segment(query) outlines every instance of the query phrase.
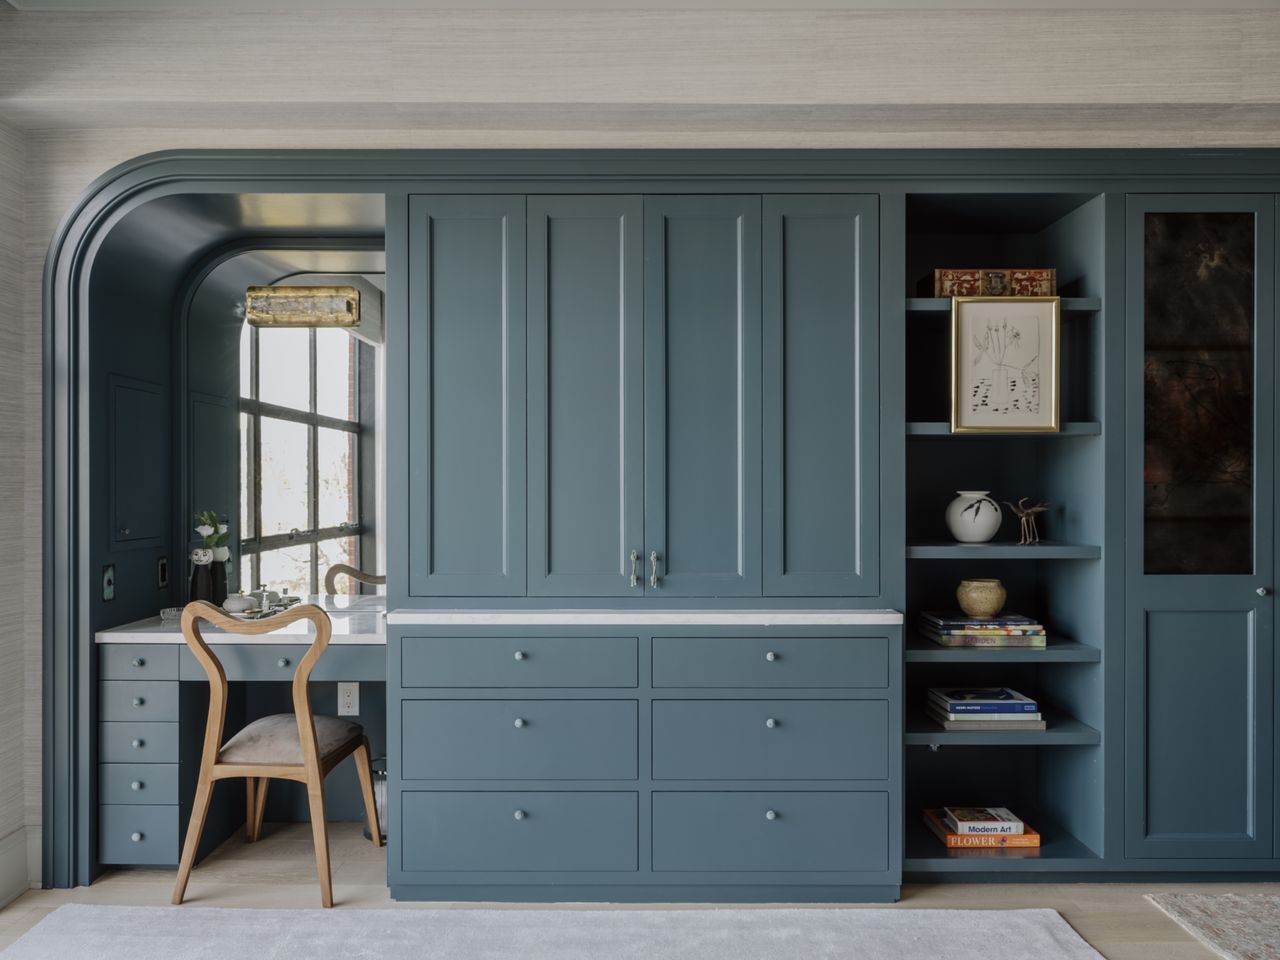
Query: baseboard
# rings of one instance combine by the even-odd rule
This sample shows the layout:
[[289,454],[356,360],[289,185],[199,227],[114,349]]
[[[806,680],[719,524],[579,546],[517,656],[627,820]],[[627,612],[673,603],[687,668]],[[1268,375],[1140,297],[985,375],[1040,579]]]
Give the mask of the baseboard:
[[42,885],[43,859],[42,830],[41,826],[26,826],[29,888],[38,890]]
[[0,839],[0,908],[7,904],[30,888],[29,867],[28,828],[21,827]]

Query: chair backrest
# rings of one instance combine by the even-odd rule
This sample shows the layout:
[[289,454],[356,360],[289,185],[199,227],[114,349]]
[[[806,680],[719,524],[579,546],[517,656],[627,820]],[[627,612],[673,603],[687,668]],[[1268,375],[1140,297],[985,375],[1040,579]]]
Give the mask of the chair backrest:
[[374,585],[386,585],[386,576],[367,573],[347,564],[339,563],[330,567],[326,573],[324,582],[326,595],[336,595],[336,577],[345,574],[359,582]]
[[332,631],[330,618],[324,610],[314,604],[300,604],[267,618],[247,621],[234,618],[208,601],[193,601],[184,608],[180,622],[185,641],[206,672],[209,682],[209,708],[201,766],[214,764],[222,745],[227,701],[227,681],[224,668],[202,635],[200,621],[206,621],[230,634],[256,636],[271,633],[300,620],[309,619],[316,629],[308,649],[299,662],[292,678],[292,699],[304,758],[317,757],[317,744],[308,686],[310,674],[329,643]]

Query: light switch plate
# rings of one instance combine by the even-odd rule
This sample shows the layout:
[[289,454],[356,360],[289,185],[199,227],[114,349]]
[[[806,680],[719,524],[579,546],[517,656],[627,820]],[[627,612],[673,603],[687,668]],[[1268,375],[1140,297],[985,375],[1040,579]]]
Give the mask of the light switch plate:
[[339,716],[359,716],[359,682],[348,681],[337,683],[337,697],[338,701],[337,712]]
[[115,568],[113,564],[103,566],[102,583],[102,601],[107,602],[114,600],[115,590]]

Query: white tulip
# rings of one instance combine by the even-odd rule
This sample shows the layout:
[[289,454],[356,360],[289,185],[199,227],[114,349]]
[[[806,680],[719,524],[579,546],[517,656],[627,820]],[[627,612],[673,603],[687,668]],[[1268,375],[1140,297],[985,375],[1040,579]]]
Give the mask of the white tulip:
[[228,531],[228,525],[225,523],[221,523],[218,525],[217,532],[220,534],[226,534]]
[[208,537],[214,533],[214,527],[207,525],[200,525],[195,528],[196,532],[203,537]]

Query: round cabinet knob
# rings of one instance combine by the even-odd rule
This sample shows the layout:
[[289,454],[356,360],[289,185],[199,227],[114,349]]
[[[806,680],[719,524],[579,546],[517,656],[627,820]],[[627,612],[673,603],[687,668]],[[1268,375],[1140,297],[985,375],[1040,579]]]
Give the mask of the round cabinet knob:
[[770,729],[773,729],[778,726],[778,721],[774,718],[771,717],[766,719],[765,726]]
[[285,668],[289,666],[290,662],[288,658],[281,657],[277,662],[278,667]]
[[526,721],[522,718],[516,718],[514,721],[514,728],[522,728],[526,725]]
[[131,790],[136,791],[140,791],[144,786],[143,782],[135,780],[131,782],[130,786]]
[[145,702],[144,698],[140,697],[134,697],[132,701],[134,707],[139,707],[143,706]]
[[136,749],[144,747],[144,741],[141,739],[133,739],[131,742],[131,746]]
[[1268,595],[1269,591],[1267,587],[1261,587],[1261,586],[1256,589],[1256,594],[1260,597],[1264,597]]
[[770,651],[765,654],[766,661],[770,662],[774,662],[779,659],[778,655],[774,651]]
[[122,537],[126,537],[130,535],[131,529],[127,527],[123,527],[118,529],[118,535]]
[[132,661],[132,665],[136,668],[142,668],[145,664],[145,660],[140,657],[135,657]]
[[514,819],[518,821],[525,819],[526,815],[525,811],[518,809],[515,810],[513,815]]
[[141,842],[143,839],[143,834],[140,832],[133,832],[130,837],[131,841],[137,843]]
[[776,820],[778,816],[777,812],[771,809],[766,811],[765,816],[766,820],[772,821]]
[[517,661],[521,661],[525,660],[527,655],[524,651],[518,650],[514,654],[514,659]]

